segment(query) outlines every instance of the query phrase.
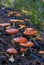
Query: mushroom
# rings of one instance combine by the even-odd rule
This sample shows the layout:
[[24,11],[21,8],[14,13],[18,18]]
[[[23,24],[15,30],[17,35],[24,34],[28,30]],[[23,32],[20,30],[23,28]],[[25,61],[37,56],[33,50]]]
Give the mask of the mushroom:
[[29,36],[29,34],[32,30],[33,32],[33,28],[26,28],[24,32],[23,33],[24,35]]
[[4,30],[7,26],[8,27],[12,24],[8,23],[0,23],[0,27],[4,27]]
[[27,30],[28,31],[33,31],[34,29],[30,27],[31,28],[26,28],[25,31]]
[[21,27],[18,29],[26,28],[26,25],[22,24],[18,25]]
[[19,32],[19,30],[18,29],[10,28],[11,29],[7,29],[6,32],[8,34],[15,34]]
[[35,46],[33,45],[35,44],[30,41],[28,41],[28,42],[24,44],[25,43],[20,43],[19,45],[24,47],[28,49],[29,48],[32,53],[32,51],[31,47]]
[[19,45],[26,47],[30,47],[35,46],[33,45],[35,44],[30,41],[28,41],[28,42],[24,44],[25,43],[20,43]]
[[14,34],[18,33],[20,31],[18,29],[10,28],[11,29],[7,29],[6,32],[7,34],[12,35],[12,40],[14,38]]
[[34,28],[26,28],[24,32],[23,33],[24,35],[29,36],[30,36],[29,40],[32,40],[32,37],[38,34],[38,31],[34,30],[32,29]]
[[28,47],[32,53],[32,51],[31,47],[35,46],[34,45],[31,41],[26,42],[28,43],[20,43],[19,45],[26,48],[27,51]]
[[22,15],[19,13],[17,13],[14,15],[20,17]]
[[14,61],[13,55],[17,54],[17,50],[14,48],[10,48],[6,50],[6,54],[7,54],[11,55],[9,59],[10,62],[14,62],[15,60]]
[[[42,56],[44,60],[44,50],[40,50],[42,51],[37,52],[42,55]],[[44,65],[44,63],[41,63],[41,65]]]
[[13,43],[15,43],[15,47],[19,49],[20,49],[20,48],[19,44],[22,43],[26,43],[28,40],[25,38],[21,36],[19,37],[17,37],[13,39]]
[[20,12],[18,12],[12,11],[8,13],[7,17],[9,17],[13,14],[16,14]]
[[41,54],[44,54],[44,49],[42,52],[42,50],[37,53]]
[[35,30],[29,33],[31,34],[28,35],[32,35],[32,36],[37,34],[39,32]]
[[36,39],[40,41],[43,39],[39,36],[37,36]]
[[10,18],[10,22],[25,22],[23,20],[11,19]]
[[18,22],[22,23],[20,22],[25,22],[22,20],[14,19],[10,19],[10,23],[11,21],[13,23],[13,27],[15,27],[15,24],[14,23]]
[[0,26],[5,27],[11,26],[10,25],[10,23],[0,23]]
[[25,56],[24,53],[25,53],[27,49],[25,48],[21,48],[20,51],[21,52],[23,57]]
[[24,21],[29,21],[29,19],[25,18]]
[[34,31],[30,30],[31,31],[26,30],[22,33],[25,35],[27,35],[32,36],[37,34],[38,32],[39,31],[33,30]]
[[21,37],[17,37],[13,39],[13,42],[20,43],[25,43],[29,41],[24,37],[20,36]]

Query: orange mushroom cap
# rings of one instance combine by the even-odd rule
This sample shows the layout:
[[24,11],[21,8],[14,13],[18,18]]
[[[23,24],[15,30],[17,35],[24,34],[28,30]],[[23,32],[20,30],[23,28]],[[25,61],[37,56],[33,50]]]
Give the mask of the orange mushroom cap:
[[37,31],[33,30],[35,31],[24,31],[24,33],[22,34],[32,36],[37,34],[39,32]]
[[35,30],[35,31],[30,32],[30,35],[35,35],[39,32]]
[[25,31],[33,31],[35,29],[31,28],[26,28]]
[[27,49],[26,48],[22,48],[21,47],[20,52],[26,52]]
[[15,22],[13,23],[18,22],[25,22],[23,20],[11,19],[10,18],[10,22]]
[[7,26],[5,27],[12,25],[9,23],[1,23],[0,26],[4,26],[2,27]]
[[21,27],[18,29],[24,28],[27,26],[23,24],[18,25]]
[[22,27],[23,26],[27,26],[25,24],[21,24],[18,26]]
[[16,13],[15,16],[21,16],[21,14],[20,13]]
[[38,36],[35,38],[38,40],[42,40],[42,38]]
[[29,41],[30,42],[28,42],[24,44],[25,43],[20,43],[21,46],[26,47],[31,47],[35,45],[33,43]]
[[16,54],[17,52],[18,51],[14,48],[11,48],[7,49],[6,53],[11,54]]
[[14,38],[13,41],[14,42],[21,43],[25,43],[29,41],[24,37],[21,36],[21,37]]
[[44,49],[43,51],[39,51],[38,53],[40,54],[44,54]]
[[16,14],[20,12],[18,12],[12,11],[8,13],[7,17],[11,16],[12,14]]
[[6,32],[8,34],[15,34],[19,32],[19,30],[18,29],[10,28],[11,29],[7,29]]

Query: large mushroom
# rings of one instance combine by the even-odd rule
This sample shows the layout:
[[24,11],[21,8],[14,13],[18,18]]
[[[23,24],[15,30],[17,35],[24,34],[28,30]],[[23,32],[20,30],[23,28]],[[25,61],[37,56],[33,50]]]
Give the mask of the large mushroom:
[[16,49],[14,48],[10,48],[6,50],[6,54],[10,55],[9,61],[12,62],[14,62],[13,54],[14,55],[18,53]]
[[13,39],[13,41],[16,45],[19,49],[19,44],[21,43],[25,43],[29,41],[25,38],[21,36],[19,37],[17,37]]
[[18,29],[10,28],[11,29],[7,29],[6,32],[8,34],[15,34],[19,32],[19,30]]
[[29,41],[24,37],[20,36],[21,37],[17,37],[13,39],[13,42],[20,43],[25,43]]
[[13,44],[14,42],[15,46],[19,52],[20,47],[19,44],[22,43],[26,43],[28,40],[25,38],[21,36],[19,37],[17,37],[13,39]]
[[[32,28],[26,28],[24,32],[22,33],[27,36],[28,36],[29,40],[32,40],[33,36],[36,36],[38,33],[38,31],[37,31]],[[30,39],[29,37],[30,35]]]
[[23,34],[25,35],[32,36],[37,34],[38,32],[39,31],[34,30],[30,28],[30,29],[25,30]]
[[18,29],[10,28],[11,29],[7,29],[6,32],[7,34],[12,35],[12,40],[14,38],[14,34],[18,33],[20,31]]

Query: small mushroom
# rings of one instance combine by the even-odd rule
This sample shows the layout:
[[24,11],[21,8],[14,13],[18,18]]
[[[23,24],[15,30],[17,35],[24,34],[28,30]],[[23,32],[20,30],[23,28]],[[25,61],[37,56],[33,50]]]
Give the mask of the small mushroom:
[[[44,50],[42,50],[37,53],[41,54],[43,59],[44,59]],[[41,62],[41,65],[44,65],[44,63]]]
[[25,18],[24,21],[29,21],[29,19]]
[[9,23],[0,23],[0,27],[3,27],[4,31],[8,26],[9,28],[11,24]]
[[20,43],[25,43],[29,41],[24,37],[20,36],[21,37],[17,37],[13,39],[13,42]]
[[25,53],[27,49],[25,48],[21,48],[20,51],[21,52],[23,57],[26,55],[23,53]]
[[11,55],[9,59],[10,62],[14,62],[15,60],[14,61],[13,55],[17,54],[17,50],[14,48],[10,48],[6,50],[6,54],[7,54]]
[[26,28],[25,30],[29,31],[33,31],[35,29],[31,28]]
[[20,12],[10,11],[12,12],[8,12],[7,17],[9,17],[13,14],[16,14]]
[[37,53],[41,54],[44,54],[44,49],[42,52],[42,50]]
[[17,13],[14,15],[20,17],[22,15],[19,13]]
[[26,28],[26,25],[22,24],[18,25],[21,27],[18,29]]
[[5,27],[7,27],[11,25],[10,23],[0,23],[0,26]]
[[40,41],[43,39],[39,36],[37,36],[36,39]]

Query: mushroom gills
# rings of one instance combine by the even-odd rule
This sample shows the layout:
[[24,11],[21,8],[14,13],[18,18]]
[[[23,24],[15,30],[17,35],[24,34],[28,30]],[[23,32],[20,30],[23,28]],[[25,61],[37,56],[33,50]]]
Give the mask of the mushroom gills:
[[14,59],[12,54],[11,57],[9,59],[10,62],[14,62]]

